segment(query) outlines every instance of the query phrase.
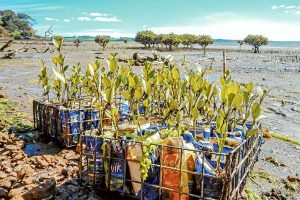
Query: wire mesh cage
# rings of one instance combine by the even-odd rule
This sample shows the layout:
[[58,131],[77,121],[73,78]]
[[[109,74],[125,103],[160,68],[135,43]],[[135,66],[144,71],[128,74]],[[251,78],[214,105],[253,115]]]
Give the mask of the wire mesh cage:
[[[36,129],[42,132],[50,138],[58,142],[64,146],[69,147],[75,147],[78,143],[80,134],[86,130],[99,129],[100,123],[100,117],[99,112],[96,108],[92,106],[92,98],[84,98],[77,100],[77,107],[69,108],[65,108],[57,104],[46,103],[41,101],[35,100],[33,102],[33,107],[34,125]],[[123,103],[124,99],[118,97],[118,107],[120,114],[120,118],[126,118],[129,112],[129,107],[127,104]],[[111,120],[107,118],[102,118],[102,123],[107,123],[109,124]]]
[[[252,137],[246,140],[234,150],[228,153],[220,153],[210,152],[193,148],[187,148],[186,145],[181,145],[182,139],[171,140],[163,144],[150,144],[155,149],[148,154],[144,151],[145,147],[143,143],[132,140],[122,139],[105,139],[101,137],[88,135],[81,135],[80,144],[81,148],[80,159],[80,180],[84,183],[89,185],[103,195],[111,196],[111,192],[117,193],[122,197],[126,198],[154,200],[161,199],[238,199],[240,194],[246,182],[246,178],[249,174],[254,164],[257,160],[262,141],[262,137]],[[147,172],[148,177],[144,180],[141,179],[141,172],[143,170],[142,156],[150,156],[150,167]],[[216,168],[216,163],[213,158],[220,158],[221,164],[219,171]]]

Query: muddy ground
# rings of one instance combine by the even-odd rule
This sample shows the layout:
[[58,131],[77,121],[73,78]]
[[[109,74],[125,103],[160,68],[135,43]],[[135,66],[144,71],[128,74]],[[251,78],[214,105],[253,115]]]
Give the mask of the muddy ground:
[[[255,54],[251,53],[249,48],[243,47],[242,50],[232,47],[226,47],[227,55],[227,66],[231,71],[232,76],[236,81],[245,82],[253,81],[255,85],[265,89],[270,89],[271,91],[263,106],[264,111],[263,126],[271,130],[280,134],[286,134],[295,139],[300,140],[300,86],[299,82],[300,76],[300,49],[288,49],[264,48],[260,54]],[[270,192],[274,188],[279,188],[281,193],[290,199],[300,199],[299,185],[295,193],[292,188],[287,189],[284,181],[289,175],[299,177],[300,175],[300,150],[299,146],[273,139],[263,146],[259,162],[255,166],[253,177],[248,183],[247,187],[254,189],[255,192],[261,195],[266,192]],[[32,111],[31,101],[35,98],[39,98],[42,92],[37,82],[37,76],[40,70],[40,62],[42,58],[51,68],[51,58],[54,54],[50,52],[42,53],[38,53],[33,49],[29,49],[28,52],[19,52],[14,59],[0,59],[0,87],[3,87],[7,98],[18,103],[18,110],[26,112],[31,115]],[[80,61],[82,68],[92,61],[99,59],[105,67],[105,61],[111,52],[118,53],[119,58],[130,58],[135,51],[144,56],[152,56],[152,50],[141,49],[139,45],[135,43],[111,43],[104,51],[100,46],[93,42],[84,42],[77,48],[70,43],[67,43],[63,50],[67,55],[67,63],[70,65]],[[158,52],[162,55],[172,54],[177,65],[182,65],[185,56],[187,62],[188,69],[196,68],[200,66],[204,68],[208,67],[212,57],[216,60],[213,66],[213,71],[208,74],[208,78],[213,81],[217,81],[221,72],[222,60],[222,49],[211,47],[208,50],[205,56],[200,49],[182,49],[170,52]],[[15,49],[24,46],[24,41],[19,41],[0,54],[0,58],[10,49]],[[275,158],[286,166],[277,166],[271,162],[264,160],[269,157]],[[265,175],[262,177],[260,171],[264,171],[269,175],[276,178],[271,181]],[[42,44],[35,44],[30,47],[35,47],[41,50],[47,48]],[[141,67],[135,67],[135,71],[140,71]]]

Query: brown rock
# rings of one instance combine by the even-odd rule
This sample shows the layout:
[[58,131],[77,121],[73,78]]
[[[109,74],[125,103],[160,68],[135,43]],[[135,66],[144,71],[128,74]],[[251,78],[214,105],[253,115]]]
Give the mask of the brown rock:
[[12,184],[10,180],[6,179],[5,179],[1,181],[0,182],[0,187],[2,188],[9,189],[10,188]]
[[64,157],[65,159],[70,160],[75,160],[79,159],[79,155],[78,155],[73,151],[70,152],[65,154]]
[[7,174],[2,171],[0,171],[0,179],[5,179],[7,176]]
[[23,179],[24,184],[29,185],[33,183],[33,178],[31,177],[27,177]]
[[5,94],[3,89],[4,88],[0,87],[0,99],[3,98],[5,98]]
[[39,185],[23,195],[22,197],[25,199],[50,199],[54,197],[56,193],[56,183],[55,179],[50,179],[44,183]]
[[19,171],[18,175],[20,176],[27,177],[32,176],[32,175],[34,171],[31,167],[30,165],[26,164],[27,165],[23,165],[22,169]]
[[21,147],[14,145],[5,145],[4,148],[6,151],[15,152],[21,149]]
[[9,192],[8,197],[10,197],[10,198],[22,196],[22,193],[27,192],[25,191],[23,186],[20,187],[11,189]]
[[271,133],[268,129],[264,128],[262,128],[262,134],[264,138],[272,138],[272,134]]

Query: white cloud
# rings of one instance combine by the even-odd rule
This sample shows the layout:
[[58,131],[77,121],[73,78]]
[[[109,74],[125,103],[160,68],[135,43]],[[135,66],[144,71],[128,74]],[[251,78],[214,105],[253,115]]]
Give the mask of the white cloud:
[[82,21],[90,21],[92,19],[88,17],[78,17],[77,20]]
[[58,22],[59,20],[59,19],[48,17],[43,18],[47,21],[54,21]]
[[289,9],[293,9],[297,7],[295,6],[287,6],[284,8]]
[[94,13],[90,13],[90,16],[98,17],[103,16],[108,16],[108,14],[99,13],[97,12],[92,12]]
[[54,5],[48,4],[22,4],[18,5],[10,5],[6,6],[5,10],[6,9],[9,9],[17,11],[30,11],[47,10],[54,10],[64,8],[61,6]]
[[243,19],[234,18],[221,20],[204,24],[200,24],[187,26],[175,26],[155,27],[149,28],[156,33],[168,33],[173,32],[179,34],[189,33],[194,34],[207,34],[212,35],[213,38],[234,39],[241,39],[245,37],[249,34],[261,34],[267,36],[271,40],[300,40],[300,34],[299,36],[300,28],[300,24],[298,23],[275,22],[258,19]]
[[92,20],[94,21],[109,22],[119,22],[123,21],[115,17],[97,17]]
[[64,22],[70,22],[70,19],[64,19]]
[[300,15],[300,11],[296,11],[298,12],[295,12],[295,14]]
[[300,7],[299,6],[291,5],[273,5],[271,8],[271,9],[281,11],[285,13],[298,14],[300,10]]
[[68,32],[62,33],[62,35],[67,36],[81,36],[85,35],[92,36],[101,35],[105,35],[117,38],[122,37],[133,37],[136,35],[132,33],[128,33],[121,30],[113,29],[92,29],[90,30],[81,30],[77,32]]

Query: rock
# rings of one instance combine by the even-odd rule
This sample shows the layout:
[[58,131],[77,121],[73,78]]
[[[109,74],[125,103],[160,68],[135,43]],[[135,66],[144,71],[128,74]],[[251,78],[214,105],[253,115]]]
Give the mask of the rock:
[[69,199],[69,195],[65,193],[62,193],[54,198],[57,200],[65,200]]
[[20,187],[11,189],[9,192],[8,197],[10,197],[10,198],[22,196],[22,193],[27,191],[24,191],[24,187],[22,186]]
[[79,196],[78,200],[87,200],[89,197],[86,195],[84,195],[80,197]]
[[4,88],[0,87],[0,99],[3,98],[5,98],[5,94],[3,89]]
[[30,165],[28,164],[25,165],[24,164],[21,170],[20,169],[18,176],[20,176],[27,177],[32,176],[32,175],[34,171]]
[[26,199],[50,199],[54,197],[56,193],[56,182],[53,178],[43,183],[36,187],[31,190],[23,195],[23,198]]
[[300,178],[293,176],[288,176],[287,179],[291,182],[296,182],[300,183]]
[[68,169],[67,168],[63,168],[61,172],[61,173],[64,177],[68,177]]
[[36,167],[42,169],[46,168],[50,165],[49,164],[46,160],[40,158],[40,159],[35,160],[37,161]]
[[75,160],[79,159],[79,155],[78,155],[73,151],[69,151],[71,152],[66,153],[64,156],[65,159],[70,160]]
[[81,189],[77,186],[73,185],[69,184],[71,185],[67,185],[67,189],[71,191],[73,193],[77,192]]
[[1,181],[0,182],[0,187],[2,188],[9,189],[10,188],[12,184],[10,180],[6,179],[5,179]]
[[262,134],[264,138],[272,138],[272,133],[267,129],[266,128],[262,128]]
[[8,196],[8,191],[2,188],[0,188],[0,198],[7,198]]
[[17,152],[15,151],[21,150],[21,147],[14,145],[5,145],[4,148],[4,150],[12,152]]
[[93,194],[89,196],[88,200],[101,200],[101,198],[94,194]]
[[5,179],[7,176],[7,174],[2,171],[0,171],[0,179]]

